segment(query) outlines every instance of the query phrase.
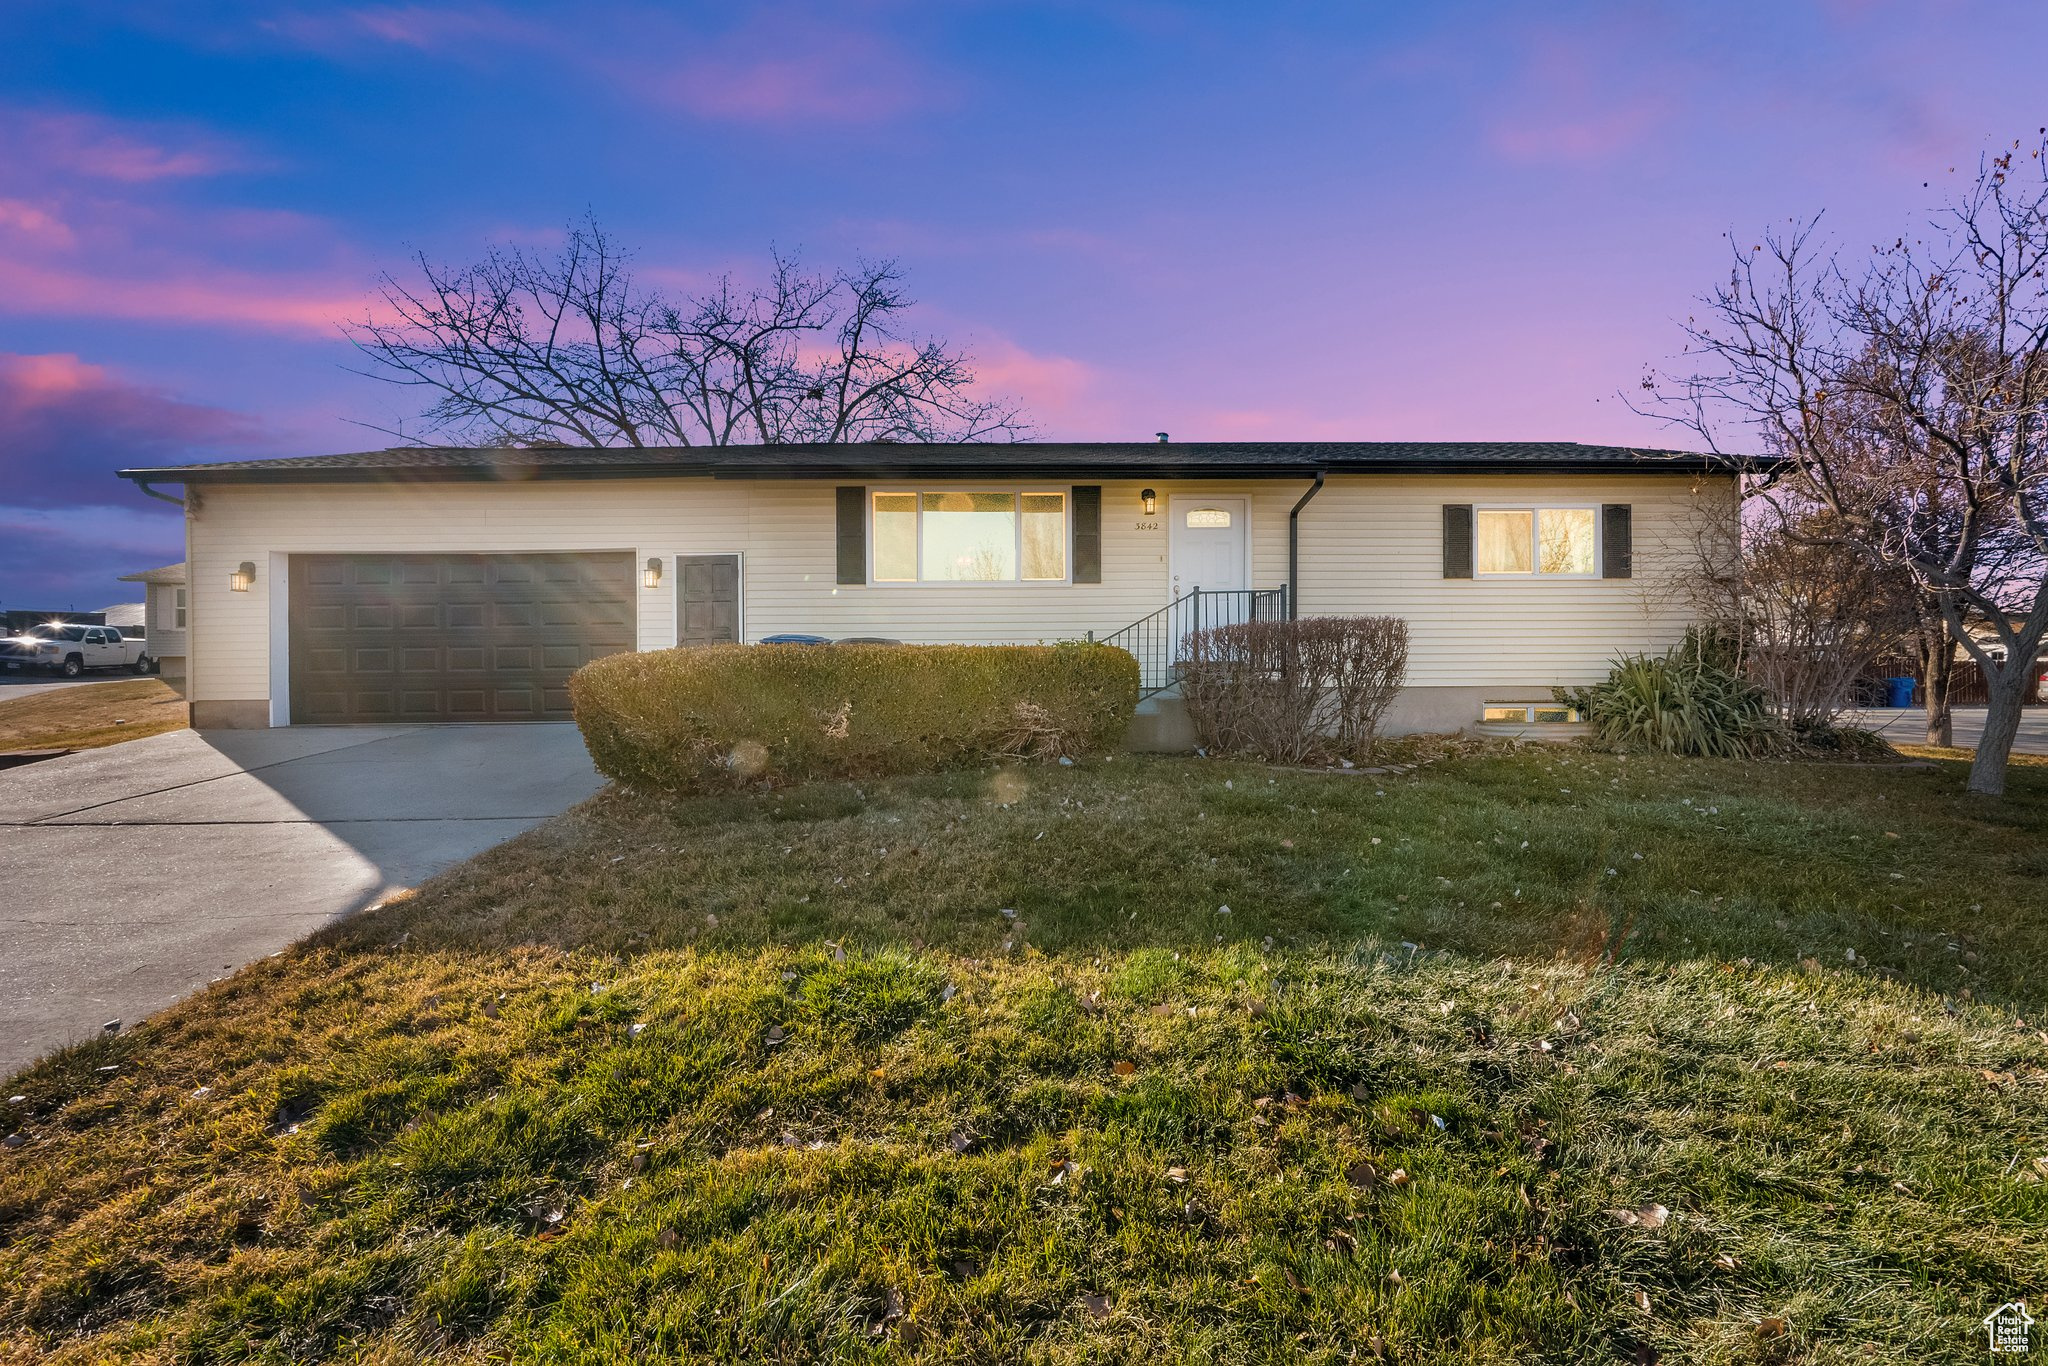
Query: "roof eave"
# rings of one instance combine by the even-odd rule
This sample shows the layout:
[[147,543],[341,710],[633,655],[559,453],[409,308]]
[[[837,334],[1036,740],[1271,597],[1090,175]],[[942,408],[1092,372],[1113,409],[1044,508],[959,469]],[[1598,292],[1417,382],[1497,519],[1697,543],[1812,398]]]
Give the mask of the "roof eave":
[[1772,469],[1783,462],[1771,456],[1737,460],[1690,457],[1640,462],[1492,460],[1434,461],[1394,460],[1310,461],[1294,465],[1161,462],[1145,466],[1095,465],[1067,461],[982,463],[971,467],[917,462],[736,467],[666,462],[628,465],[432,466],[372,466],[177,468],[121,470],[119,476],[139,484],[300,483],[508,483],[625,478],[708,478],[720,480],[789,480],[1014,477],[1065,477],[1095,479],[1302,479],[1324,474],[1560,474],[1583,475],[1675,474],[1731,474]]

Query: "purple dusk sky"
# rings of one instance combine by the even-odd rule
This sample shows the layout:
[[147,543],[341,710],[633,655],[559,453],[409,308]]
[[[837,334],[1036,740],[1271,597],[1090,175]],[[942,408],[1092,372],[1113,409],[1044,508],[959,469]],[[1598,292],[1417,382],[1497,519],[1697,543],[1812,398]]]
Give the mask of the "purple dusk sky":
[[633,249],[643,278],[675,285],[759,272],[771,244],[820,267],[891,255],[909,269],[921,326],[969,347],[989,388],[1021,399],[1045,438],[1552,439],[1673,444],[1674,433],[1630,414],[1618,396],[1678,346],[1677,322],[1725,267],[1726,239],[1825,210],[1829,234],[1852,250],[1914,230],[1985,151],[2048,125],[2048,9],[2032,0],[1714,4],[999,3],[356,5],[13,0],[0,10],[0,605],[92,608],[134,596],[114,575],[179,558],[177,515],[112,478],[122,465],[367,448],[417,398],[355,375],[335,324],[366,309],[379,270],[402,270],[411,251],[465,263],[496,242],[545,247],[587,209]]

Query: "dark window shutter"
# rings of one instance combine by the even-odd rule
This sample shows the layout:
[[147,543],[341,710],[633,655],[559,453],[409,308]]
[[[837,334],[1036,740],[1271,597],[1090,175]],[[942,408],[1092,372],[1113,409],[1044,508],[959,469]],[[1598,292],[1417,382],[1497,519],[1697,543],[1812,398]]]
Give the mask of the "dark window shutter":
[[1474,512],[1472,505],[1443,505],[1443,577],[1447,579],[1471,579],[1474,575],[1473,562]]
[[1072,580],[1076,583],[1101,583],[1101,486],[1075,486],[1072,491],[1073,513],[1073,553]]
[[1606,578],[1628,579],[1632,577],[1632,505],[1620,504],[1609,504],[1602,507],[1603,563],[1602,576]]
[[866,583],[866,558],[865,525],[866,499],[865,488],[861,486],[838,486],[837,491],[837,583],[844,585],[861,585]]

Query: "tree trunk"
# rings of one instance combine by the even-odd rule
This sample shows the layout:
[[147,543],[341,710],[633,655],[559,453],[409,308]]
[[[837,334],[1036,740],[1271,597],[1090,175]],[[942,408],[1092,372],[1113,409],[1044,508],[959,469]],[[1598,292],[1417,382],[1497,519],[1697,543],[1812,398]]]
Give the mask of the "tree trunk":
[[2002,667],[1984,670],[1989,703],[1984,727],[1968,777],[1967,790],[1976,795],[2003,796],[2009,756],[2021,722],[2028,678],[2026,669],[2009,663]]
[[1921,676],[1926,708],[1926,743],[1931,746],[1953,747],[1953,720],[1951,699],[1955,666],[1954,647],[1945,630],[1936,629],[1931,640],[1923,637],[1920,653]]

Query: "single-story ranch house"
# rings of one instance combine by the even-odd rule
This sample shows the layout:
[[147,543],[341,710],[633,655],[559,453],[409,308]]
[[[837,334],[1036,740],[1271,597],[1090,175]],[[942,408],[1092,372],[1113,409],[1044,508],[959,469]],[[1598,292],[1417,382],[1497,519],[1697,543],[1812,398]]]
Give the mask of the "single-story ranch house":
[[1596,681],[1618,653],[1663,650],[1683,637],[1699,519],[1736,517],[1738,469],[1700,454],[1559,443],[1153,443],[1147,442],[657,448],[420,448],[122,471],[149,492],[182,485],[187,531],[184,604],[186,688],[195,727],[558,719],[568,716],[567,676],[607,652],[796,636],[974,643],[1110,639],[1139,653],[1150,689],[1168,685],[1174,644],[1189,626],[1251,615],[1389,614],[1407,619],[1412,634],[1407,688],[1389,719],[1393,730],[1466,728],[1489,708],[1548,701],[1551,686]]

